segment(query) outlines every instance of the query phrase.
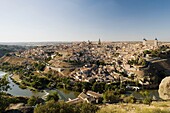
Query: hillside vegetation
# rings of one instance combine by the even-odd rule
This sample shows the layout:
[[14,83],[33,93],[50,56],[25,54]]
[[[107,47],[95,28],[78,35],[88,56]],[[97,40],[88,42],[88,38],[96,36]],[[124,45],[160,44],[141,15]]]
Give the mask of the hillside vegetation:
[[20,46],[10,45],[0,45],[0,57],[1,57],[9,53],[18,51],[22,51],[26,49],[27,48],[29,47]]
[[123,103],[118,104],[114,104],[106,105],[102,106],[100,110],[96,112],[99,113],[170,113],[170,101],[164,101],[166,102],[161,101],[163,102],[151,102],[153,103],[149,106],[150,105],[140,104],[121,104]]

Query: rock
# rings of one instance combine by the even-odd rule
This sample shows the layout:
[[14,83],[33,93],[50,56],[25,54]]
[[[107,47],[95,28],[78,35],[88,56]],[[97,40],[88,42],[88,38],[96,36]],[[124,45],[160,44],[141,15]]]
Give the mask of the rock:
[[159,90],[158,90],[160,98],[162,98],[164,100],[170,100],[170,77],[165,77],[161,82],[159,86]]
[[15,104],[10,104],[9,108],[4,112],[6,113],[33,113],[34,109],[32,106],[25,106],[24,103],[19,103]]

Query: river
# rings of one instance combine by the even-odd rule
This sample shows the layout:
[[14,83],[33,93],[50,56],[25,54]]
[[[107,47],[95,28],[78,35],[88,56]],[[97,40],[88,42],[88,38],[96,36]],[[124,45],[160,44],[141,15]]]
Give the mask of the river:
[[[61,100],[65,100],[65,101],[69,99],[67,98],[69,98],[73,99],[77,97],[78,93],[73,91],[70,91],[62,89],[50,90],[38,91],[40,92],[36,91],[31,91],[28,89],[22,89],[18,86],[20,85],[18,85],[12,81],[12,79],[8,76],[9,83],[10,89],[6,92],[14,96],[23,96],[27,97],[34,96],[44,97],[46,95],[54,92],[58,92],[59,96]],[[0,78],[4,76],[6,73],[1,71],[0,72]]]
[[[18,85],[12,81],[10,77],[8,75],[9,84],[11,88],[12,89],[10,89],[6,92],[14,96],[25,96],[27,97],[34,96],[38,97],[37,96],[44,98],[42,97],[46,97],[44,96],[54,92],[57,92],[60,98],[60,100],[64,100],[65,101],[69,99],[69,98],[72,99],[76,98],[77,97],[79,93],[78,92],[70,91],[62,89],[48,90],[41,91],[37,92],[39,91],[33,92],[35,91],[31,91],[28,89],[22,89],[18,86],[20,85]],[[158,100],[160,99],[159,97],[158,90],[148,90],[150,94],[150,95],[154,100]],[[133,94],[132,95],[139,99],[142,99],[140,94],[138,93],[140,92],[130,91],[126,93],[128,94],[127,95]],[[5,72],[0,71],[0,78],[6,74]]]

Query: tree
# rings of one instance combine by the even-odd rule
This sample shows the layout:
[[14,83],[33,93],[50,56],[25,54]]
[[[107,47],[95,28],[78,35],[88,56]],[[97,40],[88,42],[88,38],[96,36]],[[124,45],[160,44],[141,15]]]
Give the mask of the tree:
[[123,100],[123,102],[128,103],[135,103],[136,101],[135,97],[132,95],[128,96],[126,96],[122,98]]
[[3,76],[5,77],[0,78],[0,93],[2,93],[2,91],[6,91],[11,87],[8,85],[9,81],[7,79],[7,75]]
[[48,101],[52,100],[56,102],[59,100],[59,97],[57,92],[55,92],[53,93],[48,95],[46,99],[46,101]]
[[151,50],[145,50],[143,51],[144,55],[149,54],[151,54]]
[[29,98],[27,102],[27,104],[31,106],[35,106],[36,104],[36,100],[38,99],[34,96],[33,96]]
[[102,83],[96,82],[95,82],[92,87],[92,89],[93,91],[102,93],[105,89],[105,83],[100,82]]
[[114,94],[115,92],[112,90],[108,90],[103,94],[103,98],[105,102],[115,102],[119,101],[119,96]]
[[6,108],[6,106],[7,108],[9,104],[7,100],[6,102],[6,98],[4,92],[5,91],[6,91],[10,88],[8,84],[9,82],[7,80],[7,76],[2,77],[4,78],[0,78],[0,112],[3,112]]
[[140,95],[141,94],[143,98],[142,103],[150,105],[152,101],[152,97],[151,99],[150,94],[148,91],[140,91]]
[[62,101],[61,102],[49,101],[47,103],[43,105],[39,105],[35,108],[34,113],[75,113],[74,108],[74,107]]
[[46,66],[44,63],[40,62],[39,63],[35,63],[33,64],[35,68],[36,69],[40,71],[44,71],[44,70]]
[[82,82],[82,89],[81,90],[85,89],[86,90],[90,90],[91,88],[91,84],[88,82]]
[[62,101],[58,102],[52,101],[48,101],[47,103],[43,105],[39,105],[35,108],[34,113],[95,113],[99,108],[96,106],[92,104],[86,103],[81,103],[73,105],[72,104],[68,104]]
[[96,106],[92,104],[84,102],[85,103],[81,103],[77,104],[75,108],[76,108],[75,111],[75,112],[80,113],[96,113],[96,112],[99,108]]

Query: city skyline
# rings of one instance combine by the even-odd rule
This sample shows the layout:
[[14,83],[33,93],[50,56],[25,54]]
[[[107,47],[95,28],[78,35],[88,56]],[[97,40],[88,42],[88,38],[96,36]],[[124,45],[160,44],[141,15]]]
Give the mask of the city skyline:
[[27,1],[21,0],[0,0],[0,16],[1,14],[0,23],[0,42],[28,42],[61,41],[85,41],[89,40],[94,41],[98,41],[99,37],[103,41],[140,41],[144,38],[151,40],[157,38],[162,41],[169,41],[170,32],[169,34],[170,24],[169,20],[170,18],[169,10],[170,12],[170,0],[106,0],[48,0],[31,0]]

